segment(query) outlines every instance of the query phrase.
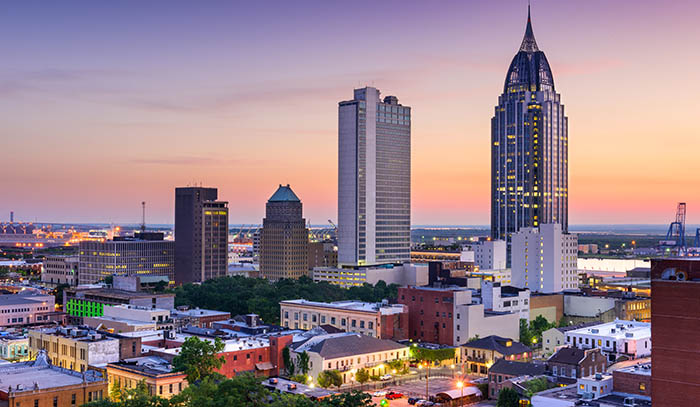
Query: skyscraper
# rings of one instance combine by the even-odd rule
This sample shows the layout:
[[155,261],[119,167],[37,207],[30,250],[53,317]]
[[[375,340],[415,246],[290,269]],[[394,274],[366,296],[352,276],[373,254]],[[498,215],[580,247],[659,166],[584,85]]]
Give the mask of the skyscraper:
[[276,192],[271,196],[266,205],[266,215],[263,221],[260,238],[260,273],[262,277],[272,280],[278,280],[283,278],[292,279],[297,279],[308,272],[308,233],[305,220],[302,216],[302,204],[300,200],[288,185],[284,186],[280,184]]
[[228,213],[227,202],[217,201],[218,193],[217,188],[191,187],[176,188],[175,205],[175,278],[177,284],[192,282],[201,282],[208,279],[226,275],[227,270],[228,220]]
[[410,225],[411,183],[410,165],[411,153],[410,125],[411,115],[410,107],[400,105],[396,96],[388,96],[381,100],[379,90],[371,86],[354,90],[354,100],[339,102],[339,161],[338,210],[338,261],[340,265],[367,265],[410,261]]
[[528,6],[528,18],[525,34],[520,48],[510,64],[501,96],[492,121],[492,143],[491,232],[493,239],[507,239],[522,227],[536,227],[544,223],[560,223],[565,234],[568,230],[568,121],[559,95],[555,90],[552,72],[544,53],[539,50],[534,36]]

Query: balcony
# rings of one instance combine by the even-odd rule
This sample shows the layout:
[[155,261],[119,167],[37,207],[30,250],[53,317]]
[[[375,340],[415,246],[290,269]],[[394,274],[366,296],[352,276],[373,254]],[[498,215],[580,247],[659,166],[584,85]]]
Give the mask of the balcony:
[[484,364],[486,363],[486,359],[485,357],[467,356],[467,358],[466,358],[468,362],[479,363]]

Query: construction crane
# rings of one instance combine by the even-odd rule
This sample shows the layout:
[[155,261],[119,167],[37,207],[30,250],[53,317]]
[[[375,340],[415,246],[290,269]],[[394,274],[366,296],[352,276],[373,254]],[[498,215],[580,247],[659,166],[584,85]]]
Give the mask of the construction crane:
[[679,202],[677,208],[675,221],[672,221],[667,232],[666,239],[660,242],[662,247],[666,253],[673,252],[681,256],[685,254],[687,250],[685,235],[686,207],[686,202]]

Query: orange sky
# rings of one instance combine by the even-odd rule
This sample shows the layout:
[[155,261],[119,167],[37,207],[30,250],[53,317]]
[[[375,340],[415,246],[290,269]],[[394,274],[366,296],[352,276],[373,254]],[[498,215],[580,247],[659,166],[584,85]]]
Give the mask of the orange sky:
[[[139,222],[141,200],[147,201],[149,222],[172,223],[174,187],[196,182],[219,187],[221,198],[230,201],[232,223],[261,223],[265,202],[279,183],[289,183],[305,204],[305,216],[317,224],[336,219],[337,179],[337,102],[352,98],[352,88],[371,84],[413,109],[413,224],[489,224],[490,120],[509,64],[522,38],[526,11],[521,1],[445,3],[440,9],[425,3],[408,3],[396,17],[390,7],[378,7],[361,33],[353,31],[358,11],[320,7],[302,7],[290,22],[285,10],[240,9],[220,3],[220,9],[194,11],[179,2],[170,15],[160,15],[157,9],[140,10],[139,19],[123,10],[82,8],[76,17],[69,8],[38,16],[18,6],[0,21],[0,37],[13,40],[0,70],[0,135],[3,147],[0,162],[0,221],[13,209],[19,220],[99,222]],[[688,202],[688,222],[700,223],[700,125],[698,117],[700,12],[697,2],[609,1],[568,2],[533,1],[533,25],[538,44],[547,55],[569,119],[570,151],[570,223],[668,223],[678,201]]]

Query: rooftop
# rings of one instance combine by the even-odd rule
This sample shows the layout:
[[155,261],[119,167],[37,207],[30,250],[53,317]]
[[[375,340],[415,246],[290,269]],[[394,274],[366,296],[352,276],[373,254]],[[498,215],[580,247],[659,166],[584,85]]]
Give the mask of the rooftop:
[[115,298],[119,299],[128,300],[132,298],[143,298],[176,296],[175,294],[169,293],[160,293],[138,292],[122,290],[110,288],[96,288],[92,287],[85,289],[78,288],[69,289],[65,290],[75,293],[76,296],[80,297],[89,295],[99,297]]
[[548,362],[553,362],[567,364],[577,364],[582,361],[585,357],[585,350],[574,347],[565,347],[560,349],[548,359]]
[[300,343],[291,345],[291,348],[296,352],[301,352],[305,351],[310,352],[317,353],[325,359],[332,359],[349,356],[387,351],[393,351],[407,348],[408,347],[393,341],[380,339],[356,333],[338,333],[332,334],[317,336]]
[[222,311],[204,309],[194,308],[196,309],[182,310],[175,310],[170,313],[174,317],[198,317],[219,316],[230,315],[230,313]]
[[168,361],[160,357],[154,356],[146,356],[144,357],[140,357],[128,359],[115,363],[108,364],[108,367],[127,371],[138,372],[151,377],[173,374],[180,375],[185,375],[181,372],[172,372],[173,367]]
[[321,398],[336,394],[333,392],[322,388],[312,387],[306,385],[281,378],[270,378],[262,382],[262,385],[272,390],[275,390],[282,393],[302,394],[310,398]]
[[60,327],[39,329],[30,331],[30,333],[35,332],[45,335],[61,336],[62,337],[70,338],[76,341],[85,342],[112,341],[118,340],[107,337],[102,333],[87,328],[71,326],[67,327]]
[[48,389],[73,385],[79,385],[85,381],[89,383],[103,381],[105,380],[99,372],[89,370],[84,373],[77,372],[52,365],[50,360],[44,351],[40,351],[37,356],[36,360],[32,361],[5,365],[0,365],[0,393],[7,393],[11,387],[13,393],[25,391],[31,391],[39,389]]
[[310,306],[314,307],[331,308],[350,311],[368,312],[375,313],[379,311],[384,315],[400,313],[404,311],[404,306],[400,304],[388,304],[364,302],[354,300],[330,302],[319,302],[302,299],[297,299],[295,300],[285,300],[280,302],[280,305],[289,304]]
[[619,372],[631,374],[637,374],[647,376],[651,376],[651,363],[642,363],[640,364],[626,367],[613,371],[613,375],[615,372]]
[[608,337],[618,339],[632,339],[647,338],[651,337],[651,323],[632,321],[617,320],[613,322],[605,323],[577,329],[570,330],[567,334],[576,335],[583,335],[604,337]]
[[0,306],[31,304],[35,305],[39,302],[47,301],[47,295],[39,294],[6,294],[4,295],[0,295]]
[[539,363],[509,361],[502,358],[496,361],[489,369],[489,373],[497,373],[515,376],[536,376],[544,374],[546,369],[545,364]]
[[461,346],[471,348],[493,350],[503,355],[509,355],[528,352],[533,352],[530,348],[520,343],[507,338],[492,335],[487,337],[474,340],[467,343]]
[[300,202],[300,200],[290,187],[289,183],[285,186],[280,184],[276,192],[269,198],[268,202]]

